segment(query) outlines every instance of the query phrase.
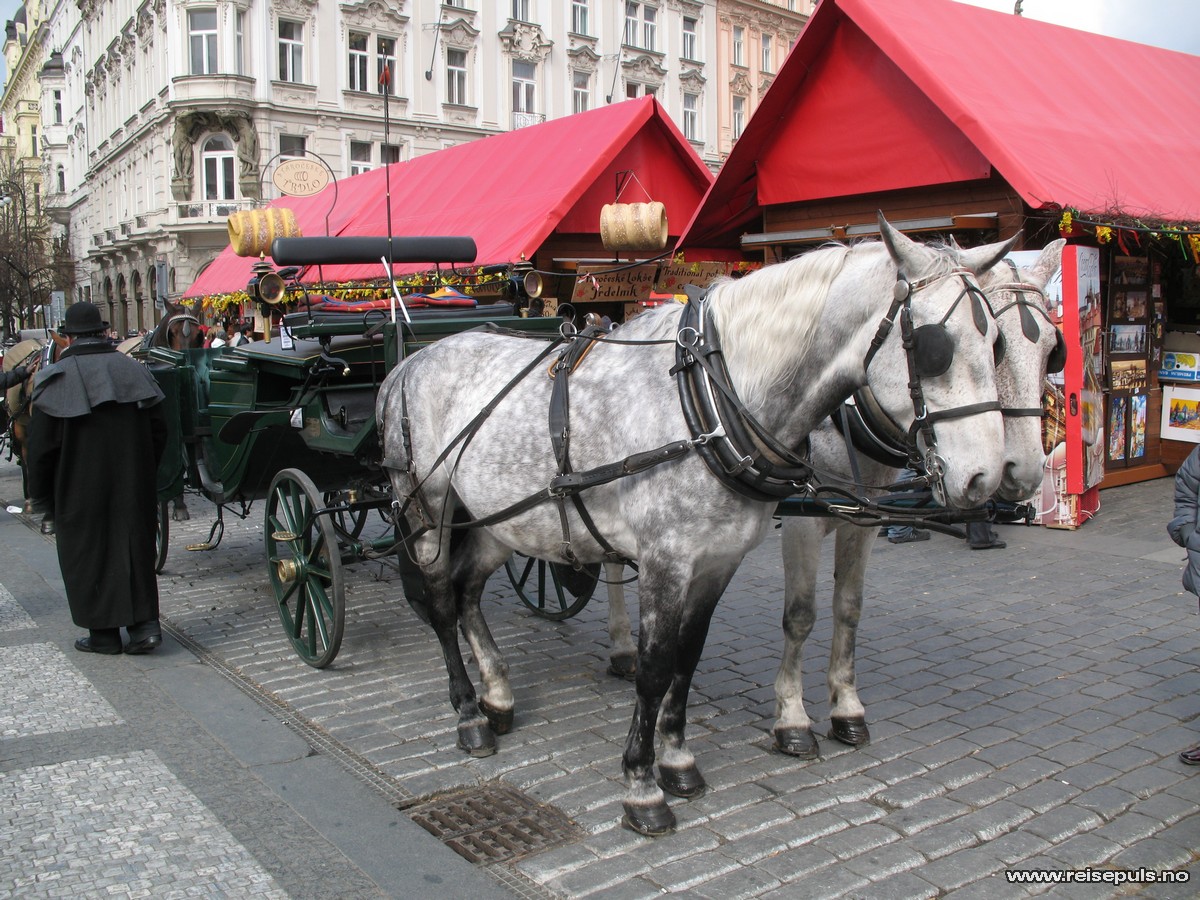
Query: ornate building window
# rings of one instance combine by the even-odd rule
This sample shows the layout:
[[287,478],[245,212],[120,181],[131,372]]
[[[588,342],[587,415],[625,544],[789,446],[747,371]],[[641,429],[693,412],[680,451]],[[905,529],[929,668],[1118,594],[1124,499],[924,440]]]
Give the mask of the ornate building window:
[[584,35],[589,35],[589,0],[572,0],[571,11],[571,32],[575,34]]
[[732,136],[734,140],[739,139],[745,126],[746,114],[746,100],[744,96],[732,96],[732,115],[731,126]]
[[536,66],[530,62],[518,60],[512,60],[512,84],[513,110],[514,114],[531,114],[536,112]]
[[241,75],[246,75],[245,38],[245,31],[246,13],[243,11],[238,11],[235,16],[235,66],[236,74]]
[[622,41],[627,45],[651,51],[656,50],[657,7],[649,3],[637,2],[633,0],[628,0],[625,4],[625,29]]
[[732,45],[731,64],[739,66],[745,66],[745,56],[744,47],[745,29],[741,26],[734,26],[732,32]]
[[303,65],[303,23],[281,19],[278,23],[278,48],[279,60],[278,77],[281,82],[303,83],[304,72]]
[[279,139],[279,155],[284,158],[303,158],[306,154],[306,138],[302,136],[282,134]]
[[760,70],[765,73],[770,73],[774,72],[773,61],[772,57],[773,45],[772,36],[763,32],[761,36],[761,63]]
[[690,141],[700,141],[699,115],[700,99],[697,94],[684,92],[683,97],[683,107],[682,130],[685,137]]
[[446,53],[446,103],[464,106],[468,105],[467,86],[467,51],[456,49],[448,49]]
[[215,9],[195,9],[188,12],[190,59],[190,74],[195,75],[217,74],[217,14]]
[[511,0],[511,18],[516,21],[529,22],[530,18],[529,0]]
[[[376,57],[376,76],[377,92],[395,96],[396,91],[395,78],[397,69],[396,64],[396,40],[391,38],[378,37],[376,43],[377,52]],[[384,69],[390,72],[385,84],[383,77]]]
[[349,78],[348,83],[349,90],[356,91],[367,91],[368,53],[368,47],[369,35],[361,33],[351,32],[349,36],[348,45]]
[[698,20],[693,17],[684,16],[682,20],[682,33],[681,56],[684,60],[698,61],[698,39],[697,34]]
[[201,153],[203,177],[203,195],[205,200],[232,200],[235,195],[235,181],[234,174],[235,156],[233,142],[224,134],[212,136],[204,142]]
[[350,165],[349,170],[351,176],[361,174],[371,170],[372,145],[368,142],[350,141],[349,150]]
[[591,108],[591,73],[586,71],[574,70],[572,74],[572,113],[585,112]]

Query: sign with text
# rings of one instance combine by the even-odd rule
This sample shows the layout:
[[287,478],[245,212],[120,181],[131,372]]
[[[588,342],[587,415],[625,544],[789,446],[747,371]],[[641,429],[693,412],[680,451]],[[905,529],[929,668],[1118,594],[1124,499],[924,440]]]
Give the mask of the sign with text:
[[637,300],[648,300],[654,285],[654,279],[658,267],[654,265],[641,265],[613,271],[612,266],[579,266],[571,299],[573,303]]
[[288,159],[279,164],[272,175],[272,181],[276,188],[284,195],[301,197],[310,196],[320,192],[329,184],[330,178],[329,172],[321,163],[308,159]]
[[723,262],[698,262],[694,263],[664,263],[655,286],[655,290],[662,293],[682,293],[685,285],[691,284],[701,288],[707,287],[712,280],[728,273],[730,266]]

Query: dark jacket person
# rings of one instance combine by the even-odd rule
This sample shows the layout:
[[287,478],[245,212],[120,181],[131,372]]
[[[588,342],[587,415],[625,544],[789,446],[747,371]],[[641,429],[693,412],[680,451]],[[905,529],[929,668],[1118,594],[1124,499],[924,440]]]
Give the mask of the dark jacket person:
[[[1196,446],[1191,452],[1177,472],[1174,487],[1174,515],[1168,524],[1167,529],[1172,539],[1186,550],[1187,563],[1182,574],[1182,585],[1189,593],[1200,594],[1200,515],[1200,446]],[[1191,766],[1200,766],[1200,744],[1179,753],[1179,759],[1184,763]]]
[[27,457],[30,497],[55,517],[59,562],[74,623],[91,633],[75,642],[80,651],[113,654],[122,653],[121,626],[128,628],[130,641],[124,651],[143,654],[161,644],[158,589],[155,572],[156,472],[166,441],[166,424],[161,402],[164,396],[146,367],[118,352],[106,337],[108,327],[95,306],[84,301],[68,307],[62,332],[71,342],[55,363],[39,371],[34,382],[33,411]]

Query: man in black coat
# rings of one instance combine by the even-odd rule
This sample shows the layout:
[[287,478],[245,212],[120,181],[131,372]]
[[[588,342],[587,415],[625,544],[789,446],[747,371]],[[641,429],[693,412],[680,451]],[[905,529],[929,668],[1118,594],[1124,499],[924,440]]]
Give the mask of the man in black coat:
[[[154,568],[157,519],[156,472],[168,434],[161,402],[164,396],[146,367],[116,351],[107,338],[108,327],[93,304],[81,302],[68,307],[62,332],[70,341],[57,362],[39,371],[34,381],[33,412],[26,460],[30,494],[36,507],[53,513],[56,522],[57,550],[73,621],[90,632],[74,644],[81,651],[107,654],[146,653],[161,644],[158,589]],[[120,627],[127,627],[130,641],[123,648]]]

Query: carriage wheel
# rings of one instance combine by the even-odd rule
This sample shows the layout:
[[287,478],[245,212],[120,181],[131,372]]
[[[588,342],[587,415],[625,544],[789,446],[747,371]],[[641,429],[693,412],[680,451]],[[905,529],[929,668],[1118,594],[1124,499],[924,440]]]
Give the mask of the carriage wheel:
[[157,510],[157,519],[155,537],[156,545],[155,566],[154,570],[156,574],[161,574],[164,569],[169,549],[170,518],[168,501],[160,501]]
[[564,620],[575,615],[584,608],[594,592],[601,568],[599,564],[585,565],[582,571],[576,571],[569,565],[551,562],[514,553],[505,564],[507,574],[517,595],[528,608],[541,617],[556,621]]
[[333,661],[340,647],[344,630],[345,604],[340,550],[333,525],[327,516],[315,517],[312,512],[324,506],[322,496],[309,477],[299,470],[285,468],[274,477],[268,497],[264,531],[269,575],[276,597],[280,619],[295,650],[306,663],[315,668],[323,668]]
[[[370,509],[365,507],[355,510],[349,509],[328,514],[330,519],[339,536],[349,541],[357,540],[364,528]],[[330,491],[323,495],[324,507],[332,507],[346,505],[349,501],[348,493],[344,491]]]

